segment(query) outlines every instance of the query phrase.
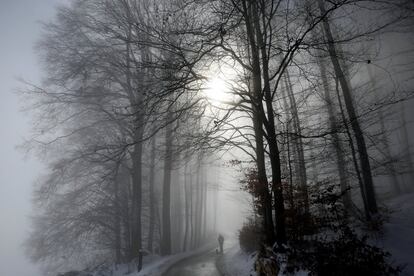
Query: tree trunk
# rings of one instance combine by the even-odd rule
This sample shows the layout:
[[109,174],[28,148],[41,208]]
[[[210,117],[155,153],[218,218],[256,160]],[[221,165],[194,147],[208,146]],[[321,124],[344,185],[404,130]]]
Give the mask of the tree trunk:
[[[393,191],[395,195],[401,194],[401,190],[400,186],[398,182],[396,169],[394,160],[388,138],[385,126],[385,121],[383,112],[380,107],[378,110],[378,118],[380,123],[380,127],[384,148],[385,152],[384,155],[388,162],[390,162],[389,167],[392,184]],[[378,99],[377,93],[379,93],[379,88],[378,90],[377,84],[372,72],[370,65],[367,65],[367,69],[369,77],[373,90],[374,98],[377,103]]]
[[336,90],[338,102],[340,110],[340,113],[342,120],[349,142],[353,163],[357,177],[363,203],[365,215],[366,219],[370,221],[371,217],[368,207],[366,197],[365,187],[363,181],[359,167],[357,158],[357,154],[355,149],[353,140],[350,129],[349,128],[342,102],[338,85],[338,81],[337,79],[335,80],[336,84]]
[[115,177],[114,178],[114,196],[115,194],[113,205],[115,217],[114,220],[114,226],[115,242],[114,246],[115,254],[115,263],[120,265],[121,261],[121,212],[120,207],[119,186],[119,182],[120,180],[118,176],[119,168],[119,164],[117,164],[116,173]]
[[262,207],[263,224],[265,240],[267,244],[272,245],[276,239],[274,229],[272,214],[272,200],[269,191],[265,165],[265,159],[263,135],[263,128],[264,112],[262,102],[262,89],[261,80],[260,57],[258,48],[254,34],[254,27],[251,21],[252,9],[250,1],[248,8],[246,5],[246,1],[243,1],[243,6],[245,13],[245,19],[247,34],[250,46],[252,66],[252,95],[253,123],[255,135],[255,144],[258,185],[258,190],[260,195],[260,199]]
[[166,146],[164,164],[164,170],[163,189],[162,196],[163,194],[162,205],[162,232],[161,251],[161,255],[171,255],[171,216],[170,212],[171,206],[171,181],[172,159],[172,128],[171,124],[168,124],[165,129],[165,135]]
[[[140,142],[136,142],[132,154],[132,250],[133,258],[139,257],[139,252],[141,248],[141,238],[142,240],[141,231],[141,219],[142,197],[142,166],[141,162],[142,156],[142,143]],[[136,141],[140,141],[142,138],[142,130],[138,129],[135,137]],[[142,264],[138,264],[138,269],[140,270]]]
[[207,235],[207,198],[208,200],[207,193],[207,187],[208,181],[207,174],[205,174],[204,181],[202,182],[203,186],[202,185],[203,197],[203,232],[202,236],[203,240],[205,240]]
[[219,187],[220,173],[220,169],[217,169],[216,173],[214,174],[215,178],[213,189],[214,195],[213,202],[214,208],[213,227],[214,234],[217,230],[217,220],[218,202],[218,193]]
[[[260,25],[259,15],[260,13],[256,2],[255,4],[254,2],[252,11],[255,30],[256,34],[257,46],[261,51],[262,69],[262,73],[264,85],[264,92],[267,114],[267,124],[265,124],[267,132],[267,140],[269,147],[269,151],[272,174],[272,188],[274,196],[275,204],[276,240],[280,243],[286,242],[285,217],[283,190],[281,178],[281,168],[280,155],[276,133],[274,116],[273,103],[270,87],[269,70],[268,65],[269,61],[267,56],[266,47],[264,43],[263,34]],[[262,16],[265,16],[265,11],[262,10]],[[253,59],[260,54],[252,55]],[[257,82],[262,82],[258,78]],[[260,72],[260,66],[259,68],[259,74]],[[260,61],[256,63],[260,63]]]
[[[292,154],[294,159],[295,159],[295,152],[292,153],[290,145],[291,141],[291,120],[290,113],[287,111],[290,109],[286,99],[287,97],[285,91],[285,89],[282,85],[280,90],[282,98],[284,108],[285,106],[286,114],[286,120],[285,125],[286,123],[285,131],[286,133],[284,141],[285,140],[287,154],[286,158],[289,183],[289,201],[291,210],[295,209],[293,190],[293,179]],[[287,86],[287,84],[285,81],[285,86]],[[293,224],[295,224],[294,221]]]
[[193,175],[191,171],[190,173],[190,184],[189,188],[190,204],[190,227],[191,225],[190,234],[190,239],[189,237],[190,243],[190,248],[192,248],[192,250],[195,246],[195,234],[194,215],[194,205],[193,201],[194,197],[194,190]]
[[[411,183],[414,183],[414,163],[412,159],[411,150],[410,140],[407,128],[406,116],[405,109],[405,103],[401,101],[400,106],[400,116],[402,124],[401,127],[402,132],[403,142],[405,148],[403,149],[405,153],[406,154],[405,159],[408,164],[409,173],[411,177]],[[411,191],[413,188],[413,186],[410,186]]]
[[297,106],[293,91],[289,73],[287,69],[285,71],[285,77],[287,89],[286,89],[288,96],[290,104],[290,108],[292,116],[292,120],[294,129],[296,136],[294,140],[293,138],[296,153],[298,158],[299,180],[300,181],[299,186],[301,188],[301,192],[305,214],[308,214],[309,210],[309,202],[307,184],[307,179],[305,161],[304,155],[303,142],[301,136],[301,129]]
[[132,187],[130,173],[123,170],[121,172],[123,187],[122,191],[123,191],[123,199],[120,203],[122,207],[123,216],[122,217],[122,225],[124,230],[123,235],[123,240],[125,249],[123,262],[129,262],[133,259],[132,248],[132,211],[131,213],[132,205],[132,194],[131,189]]
[[188,241],[190,229],[190,212],[189,208],[190,208],[189,203],[190,197],[189,193],[188,180],[188,162],[189,161],[185,160],[184,175],[184,192],[185,198],[184,196],[185,204],[185,228],[183,244],[183,252],[187,251],[188,247]]
[[202,183],[204,175],[203,172],[202,162],[199,158],[197,166],[196,179],[196,196],[195,217],[195,235],[194,240],[195,238],[195,242],[194,246],[197,247],[199,246],[201,241],[202,215]]
[[155,196],[154,192],[155,178],[155,158],[156,142],[156,138],[155,135],[152,139],[151,148],[150,164],[149,181],[149,220],[148,237],[148,241],[147,248],[149,252],[153,252],[153,244],[155,225]]
[[341,141],[338,133],[339,129],[339,126],[335,115],[333,103],[331,97],[329,85],[326,70],[326,66],[322,58],[318,57],[318,65],[320,70],[323,89],[324,89],[324,97],[326,102],[326,106],[328,111],[328,115],[332,139],[333,139],[333,147],[335,151],[336,157],[336,163],[338,171],[341,191],[343,195],[342,198],[343,203],[346,210],[351,210],[351,198],[349,189],[348,178],[346,174],[346,164],[343,152]]
[[[323,25],[328,43],[328,50],[334,69],[336,76],[338,79],[341,86],[344,98],[345,104],[353,131],[355,136],[360,162],[362,172],[363,182],[365,190],[365,194],[368,210],[371,214],[376,214],[378,211],[372,175],[370,163],[364,136],[352,101],[351,90],[346,79],[343,71],[338,60],[333,37],[328,21],[325,18]],[[320,9],[322,14],[326,13],[323,1],[322,0],[318,0]]]

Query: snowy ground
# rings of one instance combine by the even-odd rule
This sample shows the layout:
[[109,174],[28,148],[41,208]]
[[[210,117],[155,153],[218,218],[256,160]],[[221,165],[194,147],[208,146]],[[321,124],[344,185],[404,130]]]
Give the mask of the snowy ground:
[[190,251],[183,253],[173,255],[166,257],[153,256],[144,258],[144,267],[139,273],[137,272],[128,273],[128,271],[132,271],[136,269],[130,266],[124,265],[120,266],[116,269],[111,269],[111,271],[99,272],[95,272],[92,276],[102,276],[100,275],[111,276],[160,276],[167,272],[172,266],[184,260],[193,256],[197,256],[206,252],[210,251],[215,248],[215,244],[207,244],[196,250]]
[[[257,276],[257,274],[254,270],[255,257],[255,253],[249,254],[244,253],[240,248],[238,244],[234,244],[229,248],[227,249],[222,257],[217,260],[217,265],[223,276]],[[301,270],[296,272],[295,276],[306,276],[309,274],[305,271]],[[283,266],[279,272],[278,276],[285,276]]]
[[384,237],[378,241],[378,245],[383,247],[392,254],[392,260],[397,264],[407,265],[406,266],[401,275],[414,275],[414,193],[409,193],[387,201],[385,205],[389,208],[391,212],[389,220],[384,225]]
[[[414,275],[414,193],[409,193],[386,201],[385,205],[391,212],[388,220],[384,223],[383,236],[376,241],[376,245],[383,248],[392,254],[391,260],[394,265],[400,265],[405,266],[401,275],[404,276]],[[227,243],[224,254],[217,262],[219,270],[226,276],[245,276],[256,275],[252,268],[254,265],[254,254],[250,255],[246,254],[241,251],[237,241],[235,239]],[[302,271],[296,275],[307,275]]]
[[240,248],[237,240],[233,239],[225,243],[224,254],[218,258],[216,264],[221,273],[226,276],[255,276],[256,274],[254,271],[254,260],[255,262],[254,254],[247,254],[243,252]]
[[[414,275],[414,193],[409,193],[398,197],[385,202],[386,207],[391,211],[389,218],[384,224],[383,235],[376,241],[376,245],[382,247],[392,254],[392,262],[397,265],[405,265],[402,276]],[[256,276],[254,270],[255,254],[246,254],[240,248],[236,237],[228,238],[225,240],[224,249],[224,254],[216,258],[216,266],[223,276]],[[202,259],[202,254],[211,254],[212,250],[218,246],[215,242],[204,246],[196,250],[161,258],[162,257],[146,258],[146,264],[143,270],[139,272],[127,273],[128,269],[126,266],[120,267],[111,275],[116,276],[156,276],[165,275],[173,266],[197,256]],[[306,275],[305,271],[296,275]],[[94,276],[106,275],[104,274],[95,274]]]
[[[224,254],[217,256],[215,265],[223,276],[257,276],[253,269],[255,259],[253,254],[250,255],[243,252],[240,248],[237,241],[234,237],[230,239],[228,235],[224,244]],[[146,267],[139,273],[127,274],[130,276],[156,276],[164,275],[174,266],[188,259],[198,259],[203,258],[203,256],[210,258],[213,250],[218,246],[215,242],[204,246],[197,250],[175,255],[155,261]],[[195,256],[201,256],[197,258],[192,258]],[[115,276],[124,275],[120,273]],[[197,274],[197,276],[202,274]]]
[[162,276],[223,276],[218,269],[216,265],[216,261],[219,256],[214,249],[200,255],[191,257],[180,262],[176,264]]

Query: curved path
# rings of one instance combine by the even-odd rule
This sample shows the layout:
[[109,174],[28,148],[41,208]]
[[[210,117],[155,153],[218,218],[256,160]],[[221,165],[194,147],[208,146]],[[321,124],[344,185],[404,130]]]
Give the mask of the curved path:
[[214,250],[207,252],[203,254],[188,258],[176,264],[169,269],[163,276],[223,276],[219,271],[216,266],[216,259],[218,256]]

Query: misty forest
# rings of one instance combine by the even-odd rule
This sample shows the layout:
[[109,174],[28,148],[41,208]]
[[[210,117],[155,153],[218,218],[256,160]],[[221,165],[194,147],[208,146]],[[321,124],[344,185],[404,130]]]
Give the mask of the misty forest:
[[53,19],[42,23],[42,32],[34,46],[38,57],[42,79],[39,83],[21,80],[18,93],[21,105],[31,122],[31,132],[19,148],[45,164],[33,184],[31,227],[25,246],[27,256],[42,267],[45,275],[77,276],[146,275],[172,276],[329,275],[414,275],[414,127],[412,119],[414,114],[414,1],[408,0],[73,0],[57,5]]

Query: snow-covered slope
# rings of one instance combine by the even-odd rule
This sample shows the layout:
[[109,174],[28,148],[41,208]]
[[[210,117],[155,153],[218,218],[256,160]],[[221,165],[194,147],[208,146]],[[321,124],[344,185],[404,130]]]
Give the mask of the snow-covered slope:
[[397,264],[407,265],[403,271],[402,275],[414,275],[414,193],[409,193],[387,201],[385,204],[391,211],[390,218],[384,225],[384,236],[378,241],[378,245],[383,247],[392,254],[392,259]]

